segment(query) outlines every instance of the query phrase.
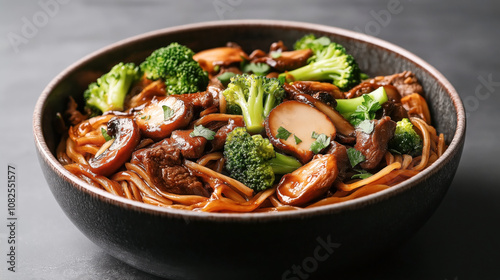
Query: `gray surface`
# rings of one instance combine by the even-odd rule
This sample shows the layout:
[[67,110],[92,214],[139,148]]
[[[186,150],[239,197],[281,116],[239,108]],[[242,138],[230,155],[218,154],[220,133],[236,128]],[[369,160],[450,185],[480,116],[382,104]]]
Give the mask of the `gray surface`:
[[[500,166],[497,159],[500,151],[498,144],[500,111],[496,108],[500,103],[500,31],[500,1],[435,1],[401,0],[397,9],[389,14],[388,3],[394,1],[261,1],[239,0],[191,1],[94,1],[59,0],[56,11],[48,15],[39,3],[57,3],[49,0],[33,1],[13,1],[1,0],[0,5],[0,107],[1,121],[0,224],[0,279],[158,279],[123,264],[109,256],[80,233],[65,216],[50,193],[36,159],[31,130],[32,109],[42,89],[56,74],[81,57],[110,43],[145,32],[166,27],[196,22],[228,19],[257,18],[292,20],[318,23],[366,32],[408,49],[433,65],[447,77],[461,95],[469,115],[467,138],[461,164],[449,193],[436,213],[422,229],[402,247],[370,268],[363,268],[363,275],[355,275],[352,279],[500,279],[500,245],[500,184],[495,180]],[[7,186],[6,171],[8,163],[17,166],[17,264],[15,273],[7,271]],[[23,43],[17,46],[11,42],[14,33],[20,36],[27,20],[32,23],[38,20],[37,30],[24,36]],[[376,14],[391,15],[384,21],[376,22]],[[216,6],[226,8],[217,12]],[[487,87],[483,81],[492,81]]]

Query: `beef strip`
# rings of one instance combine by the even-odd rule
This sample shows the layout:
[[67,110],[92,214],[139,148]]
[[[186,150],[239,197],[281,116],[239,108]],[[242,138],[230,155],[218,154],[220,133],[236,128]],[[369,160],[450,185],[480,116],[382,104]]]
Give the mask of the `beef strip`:
[[[345,93],[346,98],[352,98],[360,96],[363,94],[369,93],[376,89],[380,86],[393,86],[397,91],[401,97],[403,97],[414,93],[423,94],[423,89],[416,77],[414,73],[410,71],[404,71],[404,72],[391,75],[387,76],[378,76],[372,79],[366,80],[361,83]],[[389,99],[391,99],[390,93],[388,92]]]
[[207,197],[209,196],[209,192],[198,178],[190,174],[187,168],[182,165],[181,149],[172,144],[162,141],[160,145],[154,145],[149,148],[145,148],[135,151],[132,156],[131,162],[143,167],[150,177],[155,186],[159,188],[160,190],[172,193],[184,195],[199,195]]
[[400,121],[404,118],[409,118],[407,110],[403,107],[402,103],[398,102],[394,102],[389,100],[390,101],[388,101],[381,105],[382,107],[381,113],[378,113],[376,118],[380,120],[381,117],[388,116],[394,121]]
[[386,153],[389,140],[393,137],[396,126],[396,123],[386,116],[379,120],[375,120],[374,129],[372,133],[368,134],[360,130],[356,130],[356,143],[354,148],[359,151],[364,155],[366,159],[359,165],[364,169],[372,169],[376,168]]
[[329,148],[327,152],[329,154],[333,154],[335,157],[337,161],[337,167],[338,171],[337,180],[343,181],[344,180],[346,175],[346,171],[350,168],[350,164],[349,159],[347,153],[347,148],[343,145],[335,141],[331,141],[330,147]]
[[243,121],[239,119],[230,119],[228,123],[219,129],[217,131],[215,135],[213,140],[211,142],[212,147],[210,150],[211,152],[216,151],[222,149],[225,143],[227,136],[227,134],[234,130],[237,127],[244,127],[245,125]]

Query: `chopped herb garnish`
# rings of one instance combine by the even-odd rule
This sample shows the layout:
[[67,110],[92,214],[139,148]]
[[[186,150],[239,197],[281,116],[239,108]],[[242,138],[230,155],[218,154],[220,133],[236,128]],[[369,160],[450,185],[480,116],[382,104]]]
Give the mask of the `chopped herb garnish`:
[[319,134],[321,135],[317,136],[316,141],[311,144],[310,149],[314,154],[318,154],[322,150],[327,147],[330,143],[331,138],[326,136],[325,134]]
[[164,113],[164,120],[168,120],[174,116],[174,110],[172,110],[169,106],[163,105],[162,104],[162,108]]
[[270,69],[270,66],[264,63],[248,63],[247,65],[246,63],[242,69],[242,71],[246,73],[251,72],[256,75],[258,75],[262,76],[267,74]]
[[347,151],[347,153],[351,166],[354,167],[358,164],[362,162],[366,159],[364,155],[359,151],[354,148],[348,148]]
[[277,50],[279,51],[274,51],[270,52],[270,56],[275,59],[281,57],[282,53],[281,50]]
[[215,72],[219,72],[220,70],[220,65],[216,65],[213,67],[213,71]]
[[230,81],[230,79],[236,75],[235,73],[231,72],[224,72],[224,73],[216,77],[223,85],[227,85]]
[[311,137],[311,138],[316,139],[318,138],[320,134],[319,134],[314,131],[313,130]]
[[349,120],[352,125],[357,126],[363,121],[366,120],[373,120],[375,117],[377,111],[382,108],[378,101],[375,101],[371,96],[367,94],[363,94],[362,96],[364,100],[361,104],[357,106],[355,112],[350,115]]
[[351,178],[352,179],[364,179],[368,178],[373,175],[367,171],[363,169],[354,169],[354,171],[358,172],[358,174],[354,174]]
[[142,120],[144,120],[148,121],[151,117],[152,116],[149,115],[141,117]]
[[199,137],[197,136],[203,137],[208,140],[213,140],[216,133],[213,131],[209,129],[204,127],[203,125],[198,125],[200,126],[195,126],[193,131],[190,133],[190,137]]
[[357,127],[359,129],[365,133],[368,134],[372,133],[372,132],[374,128],[374,122],[371,120],[364,120],[360,122]]
[[294,136],[295,142],[297,145],[301,143],[303,141],[295,135]]
[[281,126],[280,126],[277,131],[276,138],[279,139],[287,140],[291,134],[290,132]]
[[112,137],[108,134],[106,129],[102,128],[101,129],[101,133],[104,138],[106,142],[112,139],[114,138]]

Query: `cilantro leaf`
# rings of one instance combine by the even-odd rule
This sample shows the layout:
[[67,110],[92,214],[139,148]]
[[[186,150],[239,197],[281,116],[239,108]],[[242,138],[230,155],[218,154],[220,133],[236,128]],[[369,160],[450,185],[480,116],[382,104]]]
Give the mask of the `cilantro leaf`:
[[249,64],[245,64],[243,68],[242,66],[242,71],[246,73],[251,72],[256,75],[266,75],[269,70],[270,70],[270,66],[264,63],[247,63]]
[[362,96],[364,100],[360,106],[359,104],[355,111],[350,115],[349,120],[352,125],[357,126],[363,121],[366,120],[373,120],[375,117],[377,111],[382,108],[382,107],[377,100],[376,102],[371,96],[367,94],[363,94]]
[[351,178],[352,179],[356,179],[356,178],[360,179],[364,179],[368,178],[373,175],[367,171],[363,169],[355,169],[353,170],[359,173],[353,175]]
[[101,127],[101,133],[104,138],[106,142],[112,139],[114,138],[110,136],[107,132],[107,130]]
[[294,134],[295,143],[297,144],[299,144],[303,141],[295,135]]
[[348,148],[347,151],[347,153],[351,166],[354,167],[358,164],[362,162],[366,159],[364,155],[359,151],[354,148]]
[[357,127],[358,128],[365,133],[368,134],[372,133],[372,132],[374,129],[374,122],[371,120],[364,120],[360,122]]
[[291,134],[290,132],[281,126],[280,126],[277,131],[278,133],[276,134],[276,138],[279,139],[287,140],[288,138]]
[[316,139],[318,138],[320,134],[316,133],[318,132],[313,131],[311,137],[311,138]]
[[280,51],[282,50],[277,50],[279,51],[274,51],[270,52],[270,56],[275,59],[281,57],[282,52]]
[[316,139],[316,141],[311,144],[310,149],[314,154],[318,154],[322,150],[327,147],[330,143],[331,138],[326,136],[325,134],[320,134]]
[[175,112],[168,106],[164,105],[162,105],[162,107],[164,115],[164,120],[168,120],[173,117]]
[[216,133],[216,132],[204,127],[203,125],[198,125],[200,126],[195,126],[193,131],[190,133],[190,137],[196,137],[200,136],[203,137],[208,140],[213,140]]

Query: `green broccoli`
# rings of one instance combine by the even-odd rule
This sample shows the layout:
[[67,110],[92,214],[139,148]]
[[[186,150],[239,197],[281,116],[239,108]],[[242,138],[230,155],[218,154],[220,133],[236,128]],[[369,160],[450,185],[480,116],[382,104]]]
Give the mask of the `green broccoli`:
[[177,94],[192,93],[206,90],[208,83],[208,73],[202,69],[198,63],[193,58],[194,52],[187,47],[176,43],[172,43],[166,47],[155,50],[140,66],[145,73],[147,78],[152,80],[156,80],[160,79],[164,81],[166,85],[167,94]]
[[223,92],[227,105],[227,112],[233,114],[242,114],[244,119],[247,130],[252,133],[259,133],[263,130],[265,118],[273,108],[283,101],[285,96],[285,92],[279,80],[274,78],[269,78],[252,74],[243,74],[232,77],[231,81]]
[[244,127],[238,127],[228,134],[226,139],[223,153],[226,161],[226,168],[230,176],[246,185],[256,191],[261,191],[271,187],[275,180],[275,174],[284,174],[292,172],[301,166],[301,165],[295,158],[274,152],[274,148],[267,138],[263,138],[260,134],[250,135]]
[[360,83],[360,77],[361,73],[357,63],[352,56],[347,53],[344,47],[339,44],[332,42],[326,45],[323,45],[329,40],[326,36],[318,39],[314,39],[314,35],[306,35],[306,38],[302,38],[296,43],[295,47],[300,48],[311,48],[313,51],[313,56],[308,60],[309,64],[294,70],[280,74],[280,79],[290,82],[295,80],[300,81],[330,81],[342,90],[347,90]]
[[389,142],[389,149],[397,152],[401,154],[408,154],[412,156],[416,156],[421,154],[422,150],[422,140],[414,129],[412,124],[407,117],[402,119],[402,120],[397,122],[395,133],[393,138]]
[[107,73],[98,78],[96,82],[89,84],[88,88],[84,93],[84,97],[86,104],[86,108],[90,110],[93,115],[112,110],[121,111],[124,109],[124,100],[133,82],[139,79],[141,75],[140,73],[140,69],[132,63],[120,63],[116,65]]
[[315,54],[319,51],[323,50],[326,47],[332,43],[330,39],[329,38],[325,36],[318,38],[316,38],[316,36],[312,34],[309,34],[304,36],[300,39],[295,42],[294,47],[295,50],[310,49],[312,50],[313,54],[308,60],[309,63],[314,61],[316,60],[316,56]]
[[352,123],[356,124],[366,119],[373,119],[376,111],[381,108],[380,106],[388,100],[384,87],[380,87],[370,93],[354,98],[348,99],[336,99],[337,104],[335,109],[343,116]]

